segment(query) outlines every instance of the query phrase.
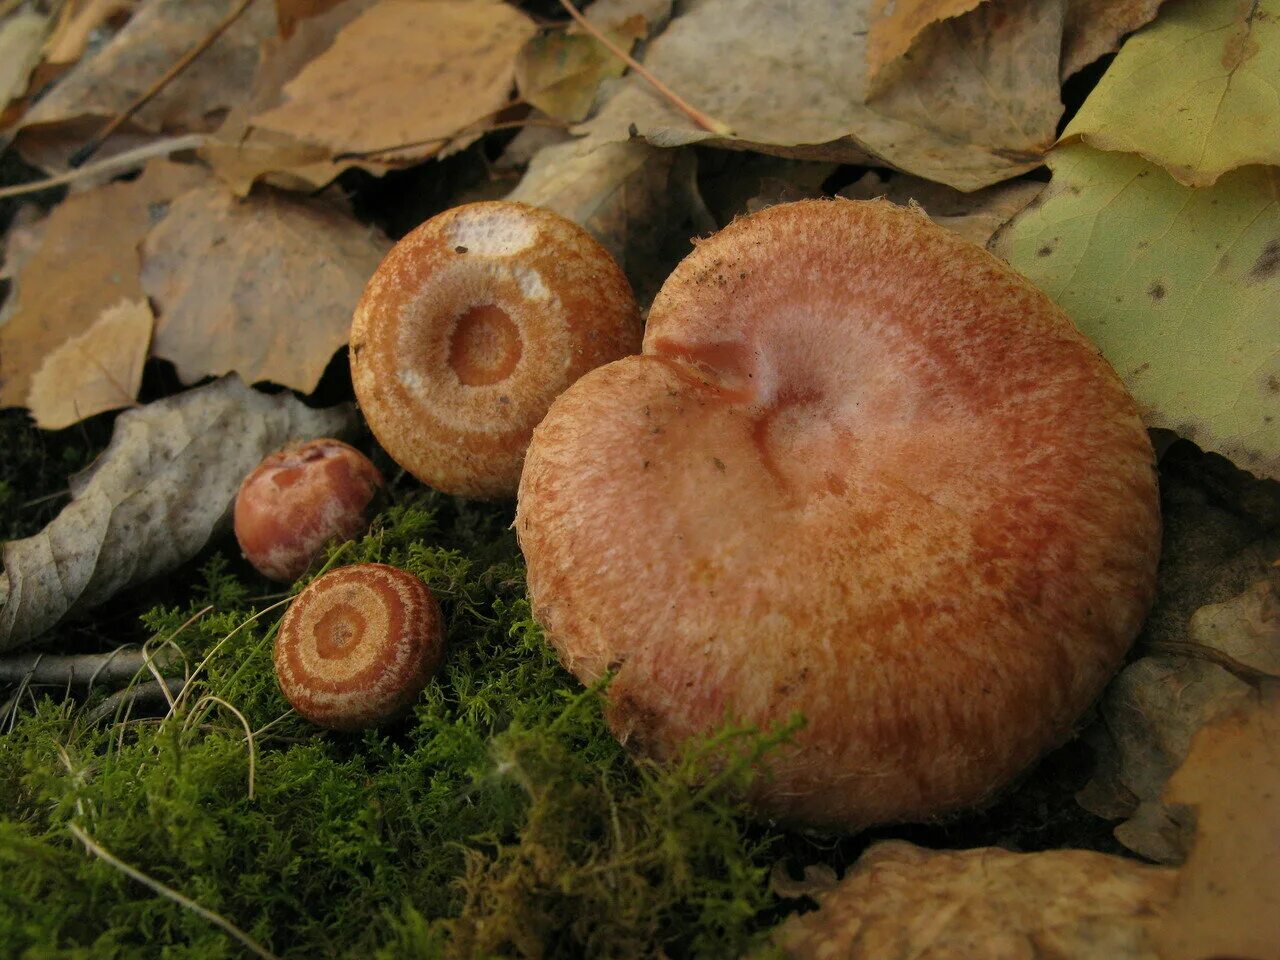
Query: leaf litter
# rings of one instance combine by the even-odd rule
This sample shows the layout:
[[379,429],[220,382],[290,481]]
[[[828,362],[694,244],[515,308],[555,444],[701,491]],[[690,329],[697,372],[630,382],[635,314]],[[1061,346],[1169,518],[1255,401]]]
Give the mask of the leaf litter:
[[[1088,850],[928,850],[903,843],[822,845],[745,826],[729,795],[686,804],[700,756],[672,770],[635,767],[600,723],[598,692],[581,693],[555,665],[523,603],[520,564],[504,511],[411,492],[362,543],[339,546],[330,563],[373,558],[409,567],[441,591],[460,653],[405,726],[353,743],[318,736],[288,715],[269,674],[270,627],[217,551],[236,477],[284,434],[342,430],[350,415],[256,392],[234,376],[118,414],[109,451],[46,531],[6,546],[5,642],[65,643],[72,622],[117,641],[109,596],[198,556],[210,557],[191,607],[154,606],[141,629],[209,661],[194,685],[239,709],[258,737],[193,695],[151,730],[146,712],[166,702],[126,690],[88,710],[20,688],[0,706],[0,752],[16,750],[0,789],[0,861],[14,882],[0,892],[0,936],[31,948],[88,941],[126,956],[140,923],[198,951],[226,952],[219,916],[257,943],[298,956],[348,948],[362,955],[741,955],[785,912],[776,896],[817,896],[824,909],[785,923],[773,946],[864,955],[972,956],[974,942],[1018,956],[1266,956],[1271,883],[1240,884],[1240,866],[1274,844],[1263,813],[1274,800],[1273,718],[1280,510],[1273,482],[1249,481],[1176,443],[1161,466],[1168,529],[1159,600],[1145,633],[1084,734],[1098,760],[1080,803],[1114,821],[1119,842],[1168,868]],[[1055,296],[1127,379],[1151,425],[1173,429],[1261,476],[1276,476],[1267,315],[1275,160],[1266,105],[1277,73],[1271,4],[1140,0],[807,0],[784,7],[741,0],[657,0],[600,0],[585,15],[713,123],[694,122],[581,29],[490,0],[281,0],[257,3],[113,135],[104,152],[193,131],[217,181],[190,165],[152,163],[139,179],[100,186],[86,173],[47,218],[10,229],[5,272],[13,286],[0,321],[0,402],[25,405],[44,427],[138,402],[148,338],[186,384],[226,372],[322,394],[353,303],[387,242],[337,195],[422,210],[454,198],[503,195],[548,206],[581,223],[616,255],[645,301],[696,237],[742,213],[803,196],[890,197],[1003,254]],[[234,9],[228,0],[87,2],[63,5],[36,82],[58,81],[29,107],[17,140],[28,159],[55,170]],[[1019,177],[1045,161],[1063,115],[1061,80],[1119,47],[1115,61],[1072,82],[1095,86],[1049,159],[1052,181]],[[209,909],[195,914],[71,847],[71,825],[100,850]],[[489,137],[461,158],[487,169],[457,185],[422,163]],[[765,884],[781,843],[821,885]],[[84,927],[81,891],[91,882],[121,919]],[[729,730],[718,744],[744,757],[776,741]],[[41,928],[6,926],[33,895],[44,904]],[[965,845],[972,820],[929,833],[935,846]],[[245,766],[257,759],[258,794],[245,798]],[[504,129],[529,124],[496,164]],[[206,476],[204,458],[234,461]],[[512,193],[510,167],[529,168]]]

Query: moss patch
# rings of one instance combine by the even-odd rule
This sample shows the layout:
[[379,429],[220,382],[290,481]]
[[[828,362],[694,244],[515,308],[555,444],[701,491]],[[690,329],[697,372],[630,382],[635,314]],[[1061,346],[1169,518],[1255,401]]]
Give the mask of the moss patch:
[[[179,648],[193,679],[168,719],[122,716],[96,725],[88,720],[94,705],[47,698],[19,714],[11,733],[0,740],[0,939],[14,956],[235,957],[244,949],[215,924],[88,854],[69,830],[74,823],[106,851],[235,925],[280,956],[733,956],[749,946],[771,901],[764,878],[773,837],[747,830],[726,794],[749,778],[750,760],[773,742],[748,731],[727,730],[667,770],[631,762],[605,729],[598,691],[583,689],[559,666],[530,616],[508,508],[469,506],[428,493],[387,511],[364,541],[341,548],[330,562],[387,561],[421,576],[441,598],[448,624],[447,665],[402,724],[359,736],[320,732],[292,714],[278,692],[271,665],[274,611],[218,555],[206,563],[190,606],[153,608],[143,619],[154,646]],[[708,763],[721,770],[718,789],[694,789]]]

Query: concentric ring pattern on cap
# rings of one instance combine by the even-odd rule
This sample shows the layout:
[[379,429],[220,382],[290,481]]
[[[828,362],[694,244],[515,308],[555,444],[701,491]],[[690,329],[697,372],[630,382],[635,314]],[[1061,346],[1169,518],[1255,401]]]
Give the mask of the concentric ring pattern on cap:
[[356,396],[375,436],[393,458],[421,481],[446,492],[487,499],[514,495],[530,434],[556,396],[588,370],[639,350],[643,325],[630,286],[610,254],[581,227],[549,211],[504,200],[463,205],[426,221],[395,245],[370,281],[355,314],[351,336],[351,366]]

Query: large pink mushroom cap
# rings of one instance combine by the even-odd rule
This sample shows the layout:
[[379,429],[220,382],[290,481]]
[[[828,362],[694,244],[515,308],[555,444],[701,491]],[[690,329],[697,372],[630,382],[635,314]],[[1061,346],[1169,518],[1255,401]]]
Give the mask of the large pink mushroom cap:
[[760,814],[818,828],[853,829],[881,822],[930,818],[987,801],[1045,751],[1061,742],[1122,660],[1152,602],[1161,531],[1152,450],[1132,401],[1109,365],[1047,297],[997,259],[909,210],[884,202],[810,201],[777,206],[735,222],[699,246],[672,274],[653,304],[642,353],[591,371],[561,396],[533,435],[519,490],[517,523],[534,611],[567,667],[586,682],[616,672],[608,691],[610,723],[627,746],[660,757],[731,718],[771,728],[799,711],[807,724],[774,758],[750,798]]

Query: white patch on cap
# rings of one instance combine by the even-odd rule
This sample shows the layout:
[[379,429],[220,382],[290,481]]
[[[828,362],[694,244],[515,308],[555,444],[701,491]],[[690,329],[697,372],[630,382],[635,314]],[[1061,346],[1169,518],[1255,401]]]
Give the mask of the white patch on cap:
[[487,256],[513,256],[530,247],[535,243],[538,233],[537,224],[520,209],[498,208],[464,210],[457,213],[448,226],[448,243],[452,246],[465,248],[467,252]]
[[550,292],[540,273],[536,270],[525,267],[516,267],[513,272],[522,293],[527,298],[533,300],[544,300],[549,297]]

